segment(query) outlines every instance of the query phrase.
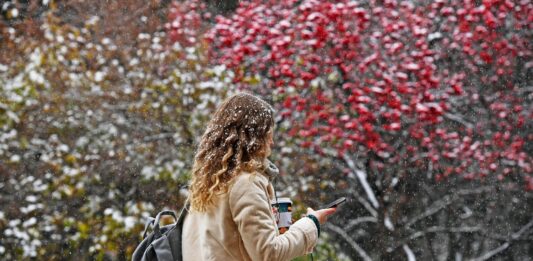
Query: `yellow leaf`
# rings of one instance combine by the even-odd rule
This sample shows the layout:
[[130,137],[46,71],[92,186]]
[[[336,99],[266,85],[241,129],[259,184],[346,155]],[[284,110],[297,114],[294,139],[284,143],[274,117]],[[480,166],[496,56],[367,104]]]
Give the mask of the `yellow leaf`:
[[75,156],[71,154],[69,154],[65,156],[65,159],[66,163],[71,164],[69,165],[73,165],[75,164],[77,160]]

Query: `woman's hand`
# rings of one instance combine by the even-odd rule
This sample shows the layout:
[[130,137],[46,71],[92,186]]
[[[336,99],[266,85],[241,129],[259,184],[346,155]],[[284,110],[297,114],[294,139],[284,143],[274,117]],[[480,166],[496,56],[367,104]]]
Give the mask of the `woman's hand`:
[[320,224],[322,224],[326,223],[327,219],[328,216],[336,212],[336,208],[332,208],[316,210],[316,211],[311,208],[307,208],[307,215],[314,215],[318,220]]

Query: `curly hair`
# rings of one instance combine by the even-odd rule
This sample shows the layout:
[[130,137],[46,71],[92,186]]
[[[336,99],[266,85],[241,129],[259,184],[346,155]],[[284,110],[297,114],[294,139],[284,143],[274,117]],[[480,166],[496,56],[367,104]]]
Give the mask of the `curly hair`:
[[227,192],[232,179],[243,171],[250,172],[263,169],[265,160],[268,153],[267,138],[274,125],[274,110],[268,103],[257,97],[246,93],[240,93],[227,98],[218,108],[209,123],[205,132],[202,137],[194,160],[191,183],[189,189],[189,198],[192,210],[203,212],[214,203],[214,196]]

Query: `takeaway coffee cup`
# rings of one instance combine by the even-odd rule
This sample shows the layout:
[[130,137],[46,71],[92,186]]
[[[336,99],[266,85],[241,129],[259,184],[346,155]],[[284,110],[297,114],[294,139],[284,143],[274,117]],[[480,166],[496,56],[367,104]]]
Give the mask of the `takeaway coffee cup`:
[[272,203],[273,210],[276,218],[278,230],[282,234],[287,231],[292,224],[292,201],[288,198],[278,198],[277,201],[277,205],[275,200]]

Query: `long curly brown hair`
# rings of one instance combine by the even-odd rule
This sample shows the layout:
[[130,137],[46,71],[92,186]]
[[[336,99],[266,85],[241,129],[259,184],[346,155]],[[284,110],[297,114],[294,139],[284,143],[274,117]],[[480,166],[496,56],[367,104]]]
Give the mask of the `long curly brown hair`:
[[274,110],[268,103],[257,97],[246,93],[240,93],[227,98],[217,109],[208,125],[206,130],[201,139],[192,170],[192,179],[189,191],[189,198],[192,210],[201,212],[206,211],[208,207],[214,203],[214,196],[228,191],[232,179],[244,171],[249,172],[263,169],[265,160],[270,152],[267,143],[269,132],[273,131],[274,121]]

